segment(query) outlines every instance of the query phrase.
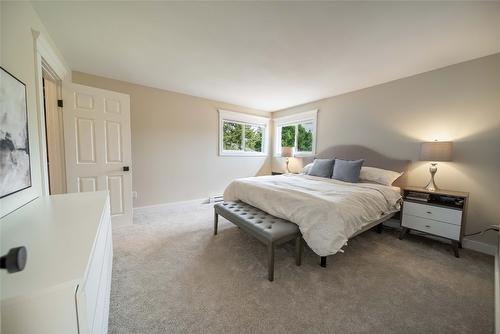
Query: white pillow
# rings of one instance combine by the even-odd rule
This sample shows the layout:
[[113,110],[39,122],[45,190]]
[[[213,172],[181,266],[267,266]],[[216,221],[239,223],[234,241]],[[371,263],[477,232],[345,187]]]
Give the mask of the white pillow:
[[313,163],[310,163],[305,166],[303,168],[301,172],[303,174],[309,174],[310,171],[313,165]]
[[384,185],[391,186],[394,181],[400,177],[403,173],[372,167],[362,167],[360,173],[359,179],[362,181],[373,182],[378,183]]

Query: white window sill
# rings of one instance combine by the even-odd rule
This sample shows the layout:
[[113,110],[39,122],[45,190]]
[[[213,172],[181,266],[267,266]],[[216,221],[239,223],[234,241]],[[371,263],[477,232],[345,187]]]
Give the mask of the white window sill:
[[[315,153],[295,153],[293,157],[295,158],[299,158],[314,157],[315,155]],[[274,157],[278,157],[276,158],[283,157],[279,154],[274,154]]]
[[267,157],[268,155],[267,153],[249,152],[222,152],[218,155],[220,156],[224,156],[243,157]]

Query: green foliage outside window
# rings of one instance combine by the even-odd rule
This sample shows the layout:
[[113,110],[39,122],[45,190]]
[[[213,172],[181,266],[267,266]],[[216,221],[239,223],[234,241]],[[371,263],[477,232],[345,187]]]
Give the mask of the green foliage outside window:
[[294,147],[295,143],[295,125],[291,125],[293,126],[285,126],[281,128],[281,146],[284,147]]
[[297,143],[296,152],[311,152],[313,144],[313,131],[312,133],[313,123],[303,123],[295,125],[283,126],[281,129],[281,147],[295,147],[295,137],[297,134]]
[[230,150],[237,151],[242,150],[242,137],[243,125],[238,123],[224,122],[223,127],[223,144],[224,150]]
[[263,129],[265,129],[261,126],[257,126],[251,125],[246,124],[248,125],[245,125],[245,151],[254,152],[262,152],[263,133]]
[[[223,125],[223,146],[224,150],[233,151],[260,152],[262,153],[264,132],[264,127],[259,125],[241,124],[242,123],[229,122],[225,121]],[[243,131],[245,136],[243,139]]]
[[301,124],[298,125],[298,136],[297,140],[298,150],[300,152],[311,152],[312,150],[313,135],[312,132],[312,125],[311,123],[307,123],[303,125]]

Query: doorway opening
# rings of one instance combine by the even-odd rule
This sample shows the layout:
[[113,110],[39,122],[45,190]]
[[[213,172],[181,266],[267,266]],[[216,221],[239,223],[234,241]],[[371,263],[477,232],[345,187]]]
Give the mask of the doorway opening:
[[48,175],[48,190],[50,195],[67,193],[66,180],[65,158],[64,149],[64,142],[62,106],[59,104],[62,99],[62,87],[61,80],[53,73],[48,65],[42,59],[42,80],[43,94],[45,133],[46,160]]

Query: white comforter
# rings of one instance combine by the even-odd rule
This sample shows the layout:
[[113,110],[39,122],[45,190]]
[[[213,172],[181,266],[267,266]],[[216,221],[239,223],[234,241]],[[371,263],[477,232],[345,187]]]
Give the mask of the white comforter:
[[272,215],[292,222],[298,225],[303,235],[304,239],[314,252],[321,256],[335,254],[346,244],[348,239],[370,222],[374,221],[386,214],[399,210],[401,198],[399,188],[369,183],[348,183],[331,179],[302,175],[285,174],[277,176],[267,176],[244,178],[233,181],[226,189],[224,193],[224,200],[229,201],[240,200],[258,208]]

